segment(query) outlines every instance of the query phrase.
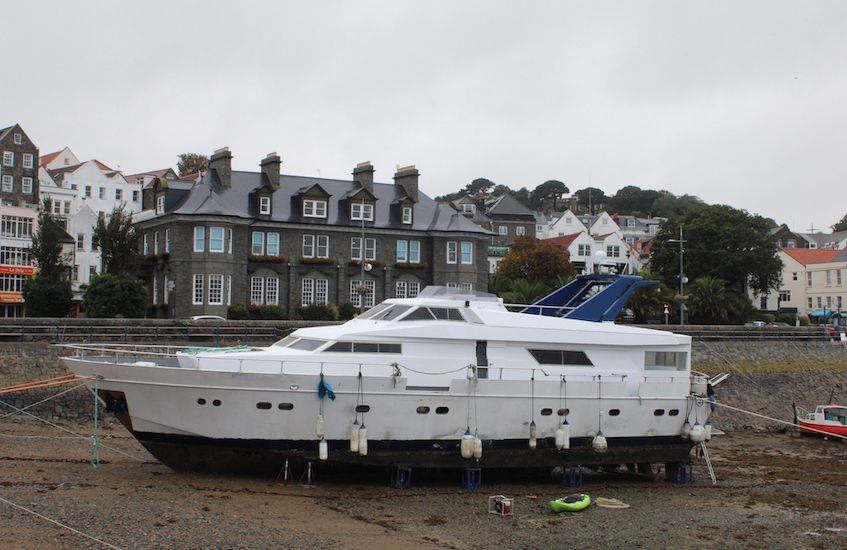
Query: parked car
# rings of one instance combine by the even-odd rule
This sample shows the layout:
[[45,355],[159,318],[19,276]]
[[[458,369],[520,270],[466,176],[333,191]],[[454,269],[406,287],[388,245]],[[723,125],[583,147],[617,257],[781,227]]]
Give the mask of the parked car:
[[760,320],[756,320],[746,324],[745,326],[749,327],[758,328],[763,328],[767,326],[767,322]]
[[783,322],[772,322],[767,324],[767,327],[772,328],[783,328],[792,326],[787,323]]
[[226,320],[225,318],[217,315],[197,315],[191,317],[191,320],[195,321],[196,320],[217,320],[222,321]]

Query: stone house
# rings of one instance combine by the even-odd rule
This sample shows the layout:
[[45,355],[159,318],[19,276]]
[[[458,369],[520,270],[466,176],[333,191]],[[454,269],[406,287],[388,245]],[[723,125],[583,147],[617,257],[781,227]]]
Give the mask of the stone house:
[[426,285],[445,285],[477,290],[487,290],[487,247],[491,232],[470,222],[448,205],[437,203],[419,190],[419,171],[413,166],[398,169],[392,185],[374,182],[374,167],[369,163],[357,164],[349,180],[281,175],[281,158],[273,152],[261,161],[258,173],[232,170],[230,150],[224,147],[212,155],[207,172],[196,182],[156,180],[145,197],[144,210],[134,217],[140,233],[140,253],[145,259],[149,300],[159,316],[186,317],[203,314],[226,315],[230,304],[277,305],[290,315],[304,305],[351,303],[368,307],[387,298],[415,296]]

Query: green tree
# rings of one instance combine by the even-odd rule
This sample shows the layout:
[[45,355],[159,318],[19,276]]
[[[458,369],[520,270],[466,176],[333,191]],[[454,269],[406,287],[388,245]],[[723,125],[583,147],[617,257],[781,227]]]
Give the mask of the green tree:
[[69,313],[72,303],[72,294],[71,285],[68,275],[69,265],[68,256],[62,252],[62,243],[73,242],[60,223],[52,214],[52,202],[45,198],[38,214],[38,230],[32,237],[32,254],[38,268],[37,274],[24,285],[23,294],[27,315],[31,317],[64,317]]
[[147,294],[145,286],[141,279],[127,274],[102,274],[94,277],[87,287],[84,297],[84,305],[87,317],[96,318],[112,318],[120,316],[126,318],[137,318],[144,317],[147,307]]
[[94,228],[93,237],[93,245],[101,250],[101,272],[112,274],[134,274],[137,270],[137,233],[132,221],[132,215],[121,206],[114,208],[108,219],[101,213]]
[[178,155],[178,159],[177,170],[180,176],[195,173],[200,171],[204,171],[208,168],[209,158],[205,155],[194,153],[184,153]]
[[651,209],[653,216],[664,217],[670,217],[682,214],[691,207],[700,206],[705,204],[702,200],[695,196],[686,194],[678,197],[667,191],[658,191],[659,195],[654,201]]
[[530,203],[532,208],[540,209],[548,205],[555,212],[558,208],[558,204],[569,191],[568,187],[563,182],[556,180],[548,180],[536,187],[530,194]]
[[627,303],[627,307],[633,311],[634,322],[638,324],[644,324],[651,320],[664,319],[664,306],[669,305],[670,316],[674,318],[677,310],[673,306],[674,292],[665,285],[657,275],[647,270],[635,273],[647,280],[659,280],[659,285],[640,288],[634,291]]
[[570,262],[567,251],[552,243],[541,241],[528,237],[521,237],[516,240],[509,251],[497,267],[495,274],[497,279],[524,280],[533,283],[539,283],[548,288],[553,285],[559,276],[573,276],[574,272],[573,266]]
[[471,196],[483,196],[488,194],[495,186],[494,182],[485,178],[477,178],[465,187],[464,193]]
[[643,190],[636,186],[625,186],[619,190],[615,195],[608,200],[607,209],[613,212],[620,214],[640,215],[644,216],[651,213],[654,203],[660,195],[659,191],[649,190]]
[[607,203],[609,199],[602,190],[594,187],[586,187],[575,192],[574,195],[577,199],[578,204],[585,208],[590,210],[592,213],[597,211],[598,207]]
[[847,231],[847,215],[845,215],[842,219],[831,227],[832,231],[836,232],[843,231]]
[[726,291],[725,282],[721,279],[714,277],[699,277],[688,288],[686,301],[692,320],[705,324],[718,324],[727,320],[727,313],[730,308],[730,298]]
[[778,286],[781,278],[782,263],[777,254],[778,250],[776,241],[770,233],[770,224],[760,216],[752,216],[745,211],[722,205],[700,205],[689,209],[664,223],[655,238],[651,260],[651,269],[662,277],[669,286],[675,289],[678,285],[680,252],[678,243],[672,241],[679,238],[680,223],[684,230],[684,272],[688,279],[693,281],[701,277],[715,277],[725,281],[728,292],[745,296],[748,288],[763,293]]

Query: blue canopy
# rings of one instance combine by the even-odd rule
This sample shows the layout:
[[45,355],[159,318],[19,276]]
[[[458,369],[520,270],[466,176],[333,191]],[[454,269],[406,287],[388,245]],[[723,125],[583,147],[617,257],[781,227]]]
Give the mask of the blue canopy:
[[809,315],[815,317],[823,317],[832,316],[834,312],[832,311],[834,310],[826,309],[817,309],[810,312]]

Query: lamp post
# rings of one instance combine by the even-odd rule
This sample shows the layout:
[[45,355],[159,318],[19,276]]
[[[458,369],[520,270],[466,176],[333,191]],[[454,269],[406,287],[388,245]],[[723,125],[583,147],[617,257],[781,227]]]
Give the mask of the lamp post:
[[680,224],[679,231],[679,239],[668,239],[667,242],[674,243],[679,243],[679,284],[680,306],[680,324],[684,324],[684,283],[687,281],[685,277],[683,268],[684,264],[684,243],[686,242],[683,238],[683,229],[682,224]]

